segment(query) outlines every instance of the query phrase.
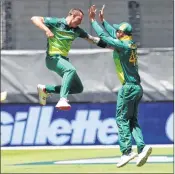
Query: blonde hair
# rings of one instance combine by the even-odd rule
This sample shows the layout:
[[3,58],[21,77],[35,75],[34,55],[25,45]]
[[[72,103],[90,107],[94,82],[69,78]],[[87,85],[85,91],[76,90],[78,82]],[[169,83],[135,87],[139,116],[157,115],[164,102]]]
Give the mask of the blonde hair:
[[69,16],[72,15],[78,14],[76,13],[79,12],[83,15],[84,15],[83,11],[80,9],[76,8],[72,8],[69,12],[68,14]]

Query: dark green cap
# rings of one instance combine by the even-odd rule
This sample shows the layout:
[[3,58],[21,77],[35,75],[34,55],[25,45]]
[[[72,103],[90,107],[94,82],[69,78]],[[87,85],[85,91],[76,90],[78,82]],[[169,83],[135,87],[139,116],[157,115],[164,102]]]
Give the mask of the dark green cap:
[[124,32],[125,34],[130,35],[132,34],[132,27],[129,23],[125,22],[123,22],[119,24],[113,24],[113,26],[116,30],[120,30]]

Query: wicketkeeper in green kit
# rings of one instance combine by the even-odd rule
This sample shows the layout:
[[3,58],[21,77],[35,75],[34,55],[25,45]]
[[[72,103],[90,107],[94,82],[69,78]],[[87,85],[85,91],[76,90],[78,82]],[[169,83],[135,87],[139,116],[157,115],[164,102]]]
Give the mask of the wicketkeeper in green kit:
[[81,93],[83,90],[83,86],[74,66],[70,63],[67,57],[73,41],[78,37],[83,38],[91,43],[98,45],[100,47],[106,47],[106,43],[99,39],[101,38],[91,36],[78,26],[81,24],[84,14],[80,9],[75,8],[70,10],[67,17],[65,18],[47,17],[43,17],[35,16],[31,18],[32,22],[38,27],[45,32],[47,37],[48,37],[46,63],[47,68],[52,71],[56,72],[58,75],[62,77],[62,85],[58,86],[54,85],[42,85],[40,84],[37,86],[39,95],[39,100],[41,105],[46,105],[46,99],[50,93],[56,93],[60,94],[60,101],[56,104],[56,108],[63,110],[69,110],[71,107],[67,100],[68,94],[72,94]]
[[[120,81],[123,87],[118,91],[116,120],[118,127],[119,140],[120,148],[122,155],[120,160],[117,165],[117,167],[121,167],[127,164],[131,160],[137,156],[138,158],[136,164],[137,166],[141,166],[145,164],[148,158],[152,151],[151,147],[145,145],[142,134],[141,129],[138,123],[138,106],[143,94],[143,90],[140,82],[140,77],[138,72],[137,51],[137,47],[132,38],[132,27],[128,22],[123,22],[120,24],[114,24],[112,27],[104,18],[104,5],[99,15],[102,24],[108,33],[107,35],[100,26],[95,20],[96,8],[94,4],[89,10],[89,17],[93,28],[97,34],[103,41],[107,43],[108,47],[110,47],[114,50],[113,53],[113,58],[116,66],[116,70]],[[132,151],[132,134],[137,145],[138,154]]]

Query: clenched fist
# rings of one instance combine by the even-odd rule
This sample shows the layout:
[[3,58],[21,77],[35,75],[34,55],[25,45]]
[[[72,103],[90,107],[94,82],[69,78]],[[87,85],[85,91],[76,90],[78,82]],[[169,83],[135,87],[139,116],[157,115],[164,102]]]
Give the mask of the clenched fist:
[[46,30],[46,35],[49,39],[50,38],[54,37],[54,34],[49,30],[47,32]]

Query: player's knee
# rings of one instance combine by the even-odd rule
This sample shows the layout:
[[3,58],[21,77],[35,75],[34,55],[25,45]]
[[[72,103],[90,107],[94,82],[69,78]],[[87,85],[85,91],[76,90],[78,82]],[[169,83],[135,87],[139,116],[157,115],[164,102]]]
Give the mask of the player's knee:
[[76,92],[77,93],[82,93],[84,88],[82,84],[78,84],[80,85],[77,85]]
[[84,89],[83,85],[81,84],[79,88],[79,93],[82,93]]

